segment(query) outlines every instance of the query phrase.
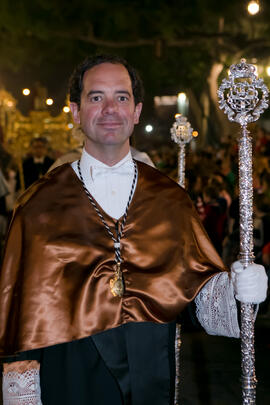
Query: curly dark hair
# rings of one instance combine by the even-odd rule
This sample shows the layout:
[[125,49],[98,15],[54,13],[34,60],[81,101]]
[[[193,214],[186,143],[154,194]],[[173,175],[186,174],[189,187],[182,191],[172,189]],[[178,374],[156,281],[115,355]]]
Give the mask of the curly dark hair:
[[84,61],[77,66],[70,77],[69,86],[70,101],[76,103],[80,108],[81,95],[83,88],[83,79],[85,72],[98,65],[104,63],[122,64],[127,70],[131,79],[133,95],[134,97],[135,105],[143,101],[144,94],[144,90],[142,81],[137,71],[124,59],[120,57],[113,55],[100,54],[100,55],[91,56],[87,57]]

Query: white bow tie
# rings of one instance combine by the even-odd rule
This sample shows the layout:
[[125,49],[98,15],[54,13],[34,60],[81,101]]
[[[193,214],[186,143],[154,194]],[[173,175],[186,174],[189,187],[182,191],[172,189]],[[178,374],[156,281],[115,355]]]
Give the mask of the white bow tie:
[[125,176],[134,174],[134,165],[132,161],[127,161],[120,166],[116,167],[97,166],[91,165],[90,168],[90,175],[92,180],[95,181],[97,178],[102,177],[113,175]]
[[42,163],[43,165],[44,161],[44,157],[39,158],[35,157],[34,158],[34,162],[35,164]]

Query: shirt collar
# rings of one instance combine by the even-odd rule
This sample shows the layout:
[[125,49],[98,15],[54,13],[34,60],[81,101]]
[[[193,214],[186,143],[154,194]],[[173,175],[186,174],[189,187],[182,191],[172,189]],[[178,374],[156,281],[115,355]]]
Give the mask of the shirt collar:
[[81,169],[83,176],[87,176],[88,177],[90,172],[91,178],[92,176],[92,169],[101,169],[105,170],[109,173],[110,171],[114,172],[114,169],[121,169],[123,166],[123,171],[125,170],[124,167],[129,166],[131,165],[133,169],[133,161],[130,149],[126,156],[113,166],[109,166],[102,162],[96,159],[91,155],[83,148],[82,154],[80,159],[80,163]]

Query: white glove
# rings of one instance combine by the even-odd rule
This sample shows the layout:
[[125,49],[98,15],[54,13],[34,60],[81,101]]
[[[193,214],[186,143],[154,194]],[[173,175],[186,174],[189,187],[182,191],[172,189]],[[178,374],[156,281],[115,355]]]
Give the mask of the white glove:
[[267,293],[268,278],[266,274],[265,269],[262,265],[254,264],[249,264],[245,270],[242,264],[240,261],[237,261],[232,264],[231,269],[231,273],[235,295],[236,299],[244,303],[251,303],[258,304],[262,302],[266,299]]

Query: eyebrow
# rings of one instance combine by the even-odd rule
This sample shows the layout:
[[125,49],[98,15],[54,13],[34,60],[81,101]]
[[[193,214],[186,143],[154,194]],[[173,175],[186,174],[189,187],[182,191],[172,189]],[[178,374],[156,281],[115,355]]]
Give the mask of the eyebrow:
[[[92,95],[95,94],[104,94],[104,91],[98,90],[90,90],[87,95],[87,97]],[[126,90],[120,90],[116,91],[116,94],[126,94],[130,96],[131,96],[130,92]]]

